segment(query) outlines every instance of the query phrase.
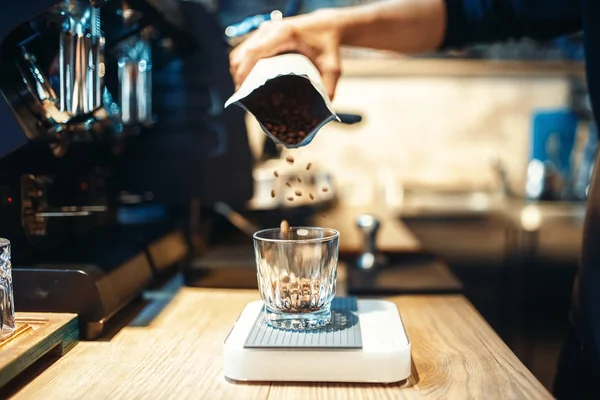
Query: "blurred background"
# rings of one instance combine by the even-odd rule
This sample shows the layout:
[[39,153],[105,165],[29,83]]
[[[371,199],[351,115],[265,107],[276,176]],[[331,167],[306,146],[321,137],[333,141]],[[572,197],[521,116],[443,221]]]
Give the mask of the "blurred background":
[[[527,39],[510,43],[473,47],[455,54],[430,54],[414,57],[357,49],[343,49],[343,72],[333,105],[336,109],[361,115],[364,120],[355,126],[326,125],[309,147],[294,151],[296,158],[311,160],[333,177],[339,202],[356,208],[374,204],[398,217],[426,249],[443,258],[463,285],[464,293],[529,368],[550,389],[556,361],[565,331],[573,279],[578,264],[586,195],[595,153],[595,131],[585,85],[581,37],[575,35],[541,43]],[[216,13],[223,28],[241,35],[255,21],[278,9],[286,16],[325,7],[339,7],[368,2],[351,0],[259,1],[214,0],[202,2]],[[255,160],[263,157],[265,137],[252,118],[246,119]]]
[[[324,226],[340,230],[339,295],[465,295],[513,351],[544,385],[551,390],[557,358],[566,330],[573,280],[579,261],[586,201],[598,138],[586,88],[581,37],[577,34],[542,43],[529,40],[469,48],[449,54],[426,54],[416,57],[357,49],[342,49],[342,75],[332,107],[347,123],[328,123],[308,146],[293,151],[276,146],[241,108],[223,106],[234,90],[228,63],[230,50],[272,15],[294,16],[323,7],[344,7],[364,1],[272,0],[31,0],[0,15],[0,126],[4,127],[0,151],[0,213],[3,236],[11,240],[16,311],[77,313],[82,338],[95,341],[119,330],[109,326],[123,324],[160,290],[176,293],[175,285],[217,288],[257,288],[252,236],[260,228],[277,227],[284,218],[293,226]],[[80,46],[95,57],[60,56],[72,50],[81,29],[88,34]],[[69,80],[77,58],[84,64],[79,80]],[[92,100],[82,108],[74,94]],[[73,28],[63,23],[67,17],[77,21]],[[305,194],[287,201],[296,189]],[[297,162],[285,162],[291,154]]]

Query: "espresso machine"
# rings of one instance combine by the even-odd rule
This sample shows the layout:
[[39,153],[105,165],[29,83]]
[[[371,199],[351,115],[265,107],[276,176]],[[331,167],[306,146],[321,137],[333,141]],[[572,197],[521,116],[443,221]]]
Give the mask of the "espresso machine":
[[101,336],[109,320],[150,286],[185,262],[201,239],[199,221],[203,208],[215,203],[244,204],[253,196],[252,164],[243,111],[222,107],[235,88],[229,74],[227,41],[214,19],[199,3],[176,0],[10,0],[0,14],[0,219],[0,235],[11,241],[16,311],[67,312],[79,314],[81,338],[93,340]]

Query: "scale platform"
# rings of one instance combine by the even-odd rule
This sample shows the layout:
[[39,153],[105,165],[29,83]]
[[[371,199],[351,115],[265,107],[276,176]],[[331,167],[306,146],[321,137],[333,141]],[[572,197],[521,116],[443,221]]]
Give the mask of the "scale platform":
[[353,298],[335,298],[332,307],[332,323],[324,328],[306,331],[292,331],[273,328],[264,321],[264,304],[261,300],[248,303],[224,342],[224,376],[232,381],[341,382],[366,383],[393,383],[407,379],[411,374],[411,355],[410,342],[405,331],[397,306],[393,303],[381,300],[357,300]]

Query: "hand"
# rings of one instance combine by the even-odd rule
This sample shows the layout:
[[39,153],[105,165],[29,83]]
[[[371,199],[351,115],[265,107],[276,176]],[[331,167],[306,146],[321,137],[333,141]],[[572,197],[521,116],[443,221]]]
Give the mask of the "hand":
[[341,72],[339,48],[340,36],[335,26],[335,10],[322,10],[301,16],[288,18],[279,21],[268,21],[264,23],[230,54],[230,69],[237,89],[246,78],[256,63],[261,59],[285,53],[293,52],[302,54],[311,60],[321,74],[328,96],[333,99],[337,82]]

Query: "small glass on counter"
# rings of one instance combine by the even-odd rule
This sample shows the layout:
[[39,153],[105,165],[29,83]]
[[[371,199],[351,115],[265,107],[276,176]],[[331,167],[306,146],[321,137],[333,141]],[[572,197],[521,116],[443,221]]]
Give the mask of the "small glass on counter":
[[322,327],[331,321],[331,303],[335,295],[336,289],[339,237],[339,232],[332,229],[313,227],[299,227],[283,229],[267,229],[255,233],[254,240],[258,285],[261,297],[265,304],[266,321],[276,328],[298,330]]
[[10,241],[0,237],[0,341],[8,339],[15,332],[15,316],[13,294],[11,263],[11,256]]

